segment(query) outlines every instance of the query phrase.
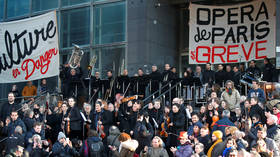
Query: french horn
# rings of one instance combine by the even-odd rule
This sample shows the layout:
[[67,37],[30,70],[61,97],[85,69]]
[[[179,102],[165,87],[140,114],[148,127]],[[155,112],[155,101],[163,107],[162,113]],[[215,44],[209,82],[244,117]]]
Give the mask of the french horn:
[[78,45],[73,44],[74,47],[72,51],[72,54],[68,63],[70,67],[74,69],[78,67],[78,65],[79,65],[84,53]]

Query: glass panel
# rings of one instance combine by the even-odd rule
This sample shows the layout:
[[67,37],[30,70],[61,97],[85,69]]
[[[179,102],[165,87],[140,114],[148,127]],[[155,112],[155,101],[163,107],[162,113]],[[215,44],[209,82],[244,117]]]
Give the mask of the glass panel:
[[58,6],[58,0],[32,0],[32,12],[40,11],[45,10],[51,9],[53,8],[57,8]]
[[63,6],[65,6],[77,4],[88,2],[91,0],[61,0],[62,7]]
[[0,21],[4,20],[3,19],[4,9],[4,0],[0,0]]
[[29,10],[29,0],[7,0],[7,16],[8,18],[11,17],[19,16],[28,14]]
[[91,8],[87,7],[86,8],[76,9],[71,10],[63,11],[61,15],[61,37],[62,43],[61,41],[62,47],[71,47],[73,43],[77,44],[78,45],[82,45],[89,44],[90,38],[90,9]]
[[95,10],[95,24],[94,28],[95,32],[95,37],[94,44],[103,44],[117,42],[125,41],[126,20],[126,11],[125,2],[120,2],[122,3],[116,3],[101,5],[97,6]]
[[[123,61],[125,58],[125,47],[110,47],[108,48],[96,49],[94,53],[97,54],[98,57],[98,61],[99,62],[95,63],[100,65],[97,67],[100,72],[102,78],[106,78],[106,72],[109,70],[113,70],[113,74],[114,76],[118,76],[120,72],[121,65]],[[100,53],[101,56],[98,55]]]

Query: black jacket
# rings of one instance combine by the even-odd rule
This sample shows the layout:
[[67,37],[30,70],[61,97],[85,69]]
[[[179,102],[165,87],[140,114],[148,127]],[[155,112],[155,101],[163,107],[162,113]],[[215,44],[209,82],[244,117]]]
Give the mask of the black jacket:
[[215,83],[220,85],[222,88],[223,82],[224,84],[226,80],[224,79],[226,79],[225,76],[226,74],[224,70],[220,71],[217,71],[215,74]]
[[178,135],[179,135],[180,132],[184,130],[185,121],[185,117],[181,110],[180,109],[177,113],[173,113],[173,111],[170,117],[171,123],[173,123],[173,125],[171,129],[172,133],[174,133]]
[[79,110],[77,106],[72,107],[74,108],[69,108],[68,111],[69,115],[70,113],[69,119],[70,117],[70,129],[73,130],[81,130],[81,116]]
[[265,64],[263,72],[263,81],[272,82],[274,81],[275,67],[270,63],[266,64]]
[[204,146],[204,153],[207,154],[208,150],[211,146],[211,140],[209,135],[207,135],[203,137],[200,136],[197,138],[199,142],[203,144]]
[[202,77],[203,84],[208,83],[210,85],[212,85],[214,83],[215,79],[215,72],[211,70],[205,70],[203,73],[203,79]]

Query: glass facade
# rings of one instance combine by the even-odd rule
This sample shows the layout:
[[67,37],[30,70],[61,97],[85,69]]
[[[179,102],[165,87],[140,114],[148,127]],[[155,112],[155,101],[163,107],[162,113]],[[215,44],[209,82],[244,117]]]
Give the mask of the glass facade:
[[8,18],[12,17],[21,16],[27,15],[29,12],[30,5],[30,1],[28,0],[6,0],[7,6],[7,16]]
[[0,21],[4,20],[3,19],[4,9],[4,0],[0,0]]
[[126,21],[126,7],[124,2],[120,2],[120,3],[107,4],[103,5],[98,5],[95,10],[94,13],[95,14],[94,27],[95,32],[94,33],[94,44],[106,44],[116,42],[120,42],[125,41]]
[[89,6],[84,8],[75,9],[63,11],[61,14],[61,34],[60,32],[61,40],[61,47],[71,47],[73,43],[79,45],[85,45],[89,44],[90,40],[90,10]]
[[91,1],[89,0],[61,0],[62,7],[63,6],[67,6],[72,5],[79,4]]
[[[79,45],[85,53],[81,62],[81,66],[85,72],[83,73],[86,75],[86,69],[89,64],[90,59],[94,56],[97,56],[97,61],[95,65],[95,71],[99,71],[103,77],[106,75],[106,71],[110,69],[115,71],[114,75],[117,75],[122,62],[125,60],[127,46],[126,45],[126,0],[0,0],[0,21],[8,21],[21,19],[31,17],[52,10],[57,10],[57,15],[59,35],[60,53],[60,64],[67,64],[72,52],[72,43]],[[4,85],[0,85],[0,98],[7,98],[7,92],[11,87],[10,83]],[[17,83],[18,84],[20,91],[26,83]],[[53,86],[57,83],[54,81]]]
[[58,1],[56,0],[32,0],[32,12],[35,12],[45,10],[56,8],[58,7]]

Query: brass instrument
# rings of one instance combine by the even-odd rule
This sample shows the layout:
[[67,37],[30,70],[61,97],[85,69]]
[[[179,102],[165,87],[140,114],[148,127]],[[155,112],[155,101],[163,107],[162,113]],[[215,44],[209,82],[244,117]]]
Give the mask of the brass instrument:
[[97,57],[95,54],[90,61],[88,68],[89,70],[89,75],[88,73],[89,76],[87,77],[91,78],[89,77],[95,74],[93,74],[94,70],[94,67],[96,63],[97,59]]
[[72,54],[68,63],[70,67],[75,69],[75,68],[79,67],[77,66],[79,65],[84,53],[78,45],[73,44],[74,46],[73,51],[72,49]]

